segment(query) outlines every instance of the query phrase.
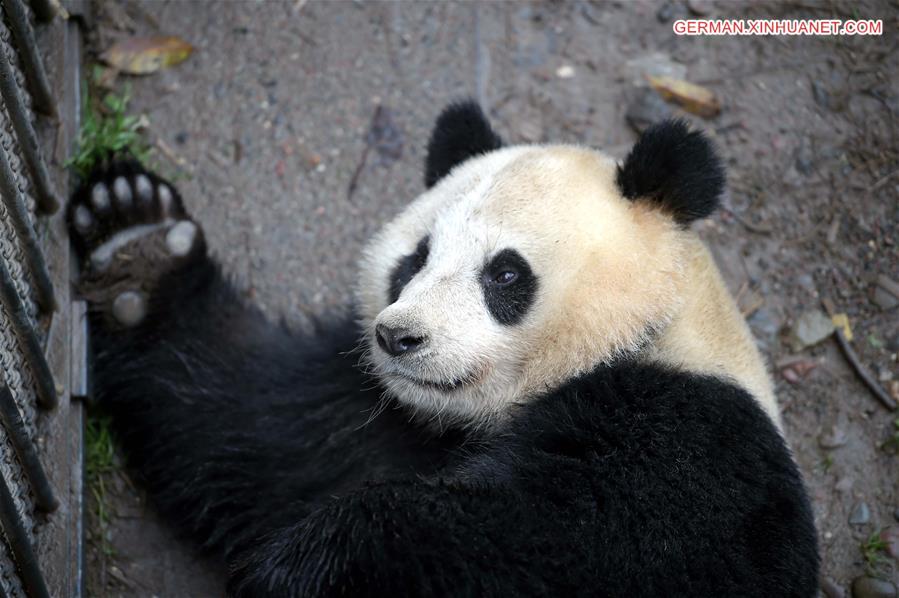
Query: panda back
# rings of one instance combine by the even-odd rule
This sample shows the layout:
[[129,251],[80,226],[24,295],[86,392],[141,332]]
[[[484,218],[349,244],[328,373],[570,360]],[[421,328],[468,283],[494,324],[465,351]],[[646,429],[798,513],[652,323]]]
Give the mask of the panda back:
[[[469,476],[517,484],[524,494],[540,495],[540,484],[553,485],[551,496],[566,496],[566,506],[584,524],[579,546],[570,547],[591,563],[583,583],[605,579],[600,595],[619,596],[812,596],[816,593],[819,561],[813,517],[801,476],[778,429],[747,391],[720,379],[649,364],[626,363],[599,368],[519,409],[506,434],[468,468]],[[577,471],[577,475],[555,475],[561,470]]]

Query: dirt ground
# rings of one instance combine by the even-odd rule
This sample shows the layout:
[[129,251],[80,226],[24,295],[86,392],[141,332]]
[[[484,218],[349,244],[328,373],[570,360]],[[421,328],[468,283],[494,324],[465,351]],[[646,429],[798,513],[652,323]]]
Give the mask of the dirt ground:
[[[95,51],[133,33],[179,35],[197,48],[184,64],[147,77],[130,79],[134,113],[146,113],[162,169],[181,174],[179,184],[191,210],[205,226],[211,247],[251,295],[272,314],[303,327],[307,314],[347,305],[356,256],[365,239],[423,189],[422,165],[429,126],[447,101],[469,95],[480,100],[505,138],[512,142],[559,141],[590,144],[622,157],[637,136],[625,117],[645,95],[645,69],[666,68],[713,91],[721,101],[722,113],[713,119],[688,118],[715,138],[729,165],[729,190],[723,210],[700,226],[772,367],[789,439],[812,494],[822,548],[826,595],[848,595],[852,580],[867,572],[898,583],[897,562],[869,542],[868,563],[860,546],[882,528],[899,525],[899,425],[848,365],[833,336],[811,347],[792,347],[788,340],[798,318],[828,297],[849,320],[860,361],[886,391],[896,393],[899,316],[896,297],[876,285],[877,275],[899,282],[899,5],[895,2],[649,2],[418,3],[300,2],[107,2],[97,7]],[[222,596],[222,565],[200,555],[157,521],[141,493],[122,473],[111,476],[111,520],[102,543],[95,519],[89,542],[89,596]],[[679,37],[672,33],[672,21],[702,12],[713,18],[882,18],[882,37]],[[386,108],[393,144],[366,153],[366,140],[376,107]]]

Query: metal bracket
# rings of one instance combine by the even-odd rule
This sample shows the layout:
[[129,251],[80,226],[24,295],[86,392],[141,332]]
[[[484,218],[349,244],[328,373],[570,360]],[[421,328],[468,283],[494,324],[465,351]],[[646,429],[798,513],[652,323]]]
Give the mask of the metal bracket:
[[88,309],[87,302],[82,300],[72,301],[71,321],[72,325],[71,348],[71,395],[73,399],[81,400],[89,404],[91,403],[92,394],[90,386],[89,365],[89,338]]

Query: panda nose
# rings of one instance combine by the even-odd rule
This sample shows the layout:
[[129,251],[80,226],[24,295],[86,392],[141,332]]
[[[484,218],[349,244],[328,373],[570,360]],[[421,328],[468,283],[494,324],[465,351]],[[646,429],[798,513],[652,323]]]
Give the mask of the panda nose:
[[396,327],[389,327],[382,324],[378,324],[375,329],[378,345],[387,353],[392,356],[396,356],[413,353],[425,345],[426,341],[426,337],[416,335],[406,328]]

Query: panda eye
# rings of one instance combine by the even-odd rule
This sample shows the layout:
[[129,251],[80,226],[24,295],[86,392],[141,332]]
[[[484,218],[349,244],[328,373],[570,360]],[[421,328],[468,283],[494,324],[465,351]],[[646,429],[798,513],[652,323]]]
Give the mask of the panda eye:
[[481,270],[480,279],[486,305],[494,320],[503,325],[513,325],[521,321],[534,302],[538,286],[538,280],[525,258],[514,249],[506,248],[497,253]]
[[518,273],[513,270],[503,270],[494,276],[492,280],[496,284],[502,286],[508,285],[515,281],[518,277]]

